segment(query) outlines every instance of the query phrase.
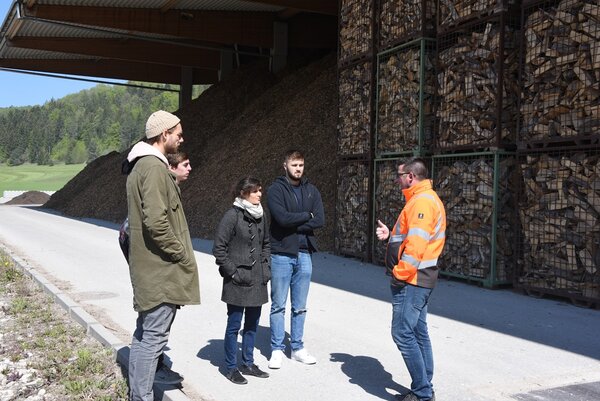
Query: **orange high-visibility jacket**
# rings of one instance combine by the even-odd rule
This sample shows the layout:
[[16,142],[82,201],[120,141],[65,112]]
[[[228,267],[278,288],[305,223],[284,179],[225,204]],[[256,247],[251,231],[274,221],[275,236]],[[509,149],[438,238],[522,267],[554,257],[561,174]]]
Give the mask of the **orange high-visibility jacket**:
[[445,243],[446,217],[444,206],[436,193],[432,188],[432,180],[424,180],[403,191],[406,200],[406,204],[399,216],[390,235],[386,253],[386,267],[396,279],[410,284],[433,289],[436,283],[438,275],[437,263]]

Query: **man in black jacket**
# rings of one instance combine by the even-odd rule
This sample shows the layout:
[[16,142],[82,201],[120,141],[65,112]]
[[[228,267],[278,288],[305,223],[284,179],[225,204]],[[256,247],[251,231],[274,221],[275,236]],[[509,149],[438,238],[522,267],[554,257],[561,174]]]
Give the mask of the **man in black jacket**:
[[268,190],[268,204],[271,217],[270,229],[271,241],[271,302],[270,320],[272,353],[268,368],[275,369],[280,368],[284,357],[285,313],[288,291],[291,293],[291,325],[290,336],[292,359],[307,364],[315,364],[316,360],[304,347],[303,340],[304,324],[307,310],[306,305],[312,272],[311,253],[318,251],[313,230],[322,227],[324,223],[324,211],[320,191],[303,177],[304,169],[304,157],[299,150],[291,150],[286,153],[283,164],[285,175],[278,177]]

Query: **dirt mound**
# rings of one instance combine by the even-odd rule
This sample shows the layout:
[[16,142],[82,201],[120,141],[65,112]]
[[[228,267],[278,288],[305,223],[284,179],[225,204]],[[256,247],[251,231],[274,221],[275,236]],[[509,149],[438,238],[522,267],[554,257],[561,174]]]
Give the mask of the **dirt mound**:
[[[188,181],[182,184],[182,196],[192,237],[211,238],[222,214],[232,204],[231,187],[242,177],[249,174],[261,179],[266,189],[276,176],[283,174],[282,157],[287,148],[300,148],[306,155],[306,176],[321,190],[326,213],[326,226],[317,233],[323,250],[333,250],[333,238],[336,179],[336,149],[337,93],[335,57],[330,55],[296,71],[287,71],[277,76],[268,73],[265,66],[257,65],[239,70],[227,80],[211,87],[189,106],[177,112],[182,121],[185,141],[181,148],[190,155],[193,170]],[[125,176],[120,174],[120,166],[128,151],[119,154],[115,152],[95,160],[44,205],[74,217],[91,217],[120,222],[126,215]]]
[[10,205],[25,205],[42,204],[46,203],[51,196],[43,192],[37,191],[29,191],[15,197],[9,201],[5,202],[5,204]]

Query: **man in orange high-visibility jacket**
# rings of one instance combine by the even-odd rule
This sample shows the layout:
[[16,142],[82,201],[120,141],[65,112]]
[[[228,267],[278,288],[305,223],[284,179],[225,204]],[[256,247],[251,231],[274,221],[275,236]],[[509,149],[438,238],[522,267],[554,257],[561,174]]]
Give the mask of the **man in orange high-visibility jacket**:
[[410,392],[400,399],[406,401],[424,401],[435,400],[432,383],[433,371],[433,354],[426,321],[429,298],[437,281],[438,273],[437,263],[445,242],[446,217],[444,207],[438,196],[432,188],[432,182],[428,178],[428,170],[424,161],[414,157],[398,167],[398,182],[406,199],[406,204],[391,232],[379,219],[376,234],[379,240],[385,240],[389,238],[386,255],[386,266],[392,277],[391,282],[393,311],[392,328],[392,337],[402,355],[412,380]]

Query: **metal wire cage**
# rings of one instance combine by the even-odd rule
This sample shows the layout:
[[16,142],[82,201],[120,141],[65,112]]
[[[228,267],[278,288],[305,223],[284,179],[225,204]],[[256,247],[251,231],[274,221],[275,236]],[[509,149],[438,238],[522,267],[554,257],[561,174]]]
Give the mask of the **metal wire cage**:
[[377,58],[377,90],[376,113],[376,156],[382,156],[393,155],[410,151],[417,153],[424,153],[430,146],[432,141],[434,121],[435,71],[435,39],[419,39],[380,54]]
[[598,92],[600,81],[600,6],[596,0],[569,0],[541,1],[524,2],[522,10],[523,37],[521,41],[521,54],[520,58],[522,91],[520,105],[521,116],[518,141],[520,149],[529,149],[571,146],[575,148],[581,146],[600,143],[600,96]]
[[372,88],[373,76],[372,69],[373,63],[369,61],[359,62],[338,70],[339,109],[338,122],[338,157],[364,157],[370,153],[372,127]]
[[373,54],[374,8],[374,0],[340,0],[339,25],[338,64],[343,66],[356,60],[364,59]]
[[518,242],[519,246],[519,256],[516,285],[535,295],[551,294],[569,298],[574,301],[586,302],[598,304],[600,300],[600,229],[600,148],[595,147],[581,150],[541,151],[524,153],[519,156],[522,174],[519,204],[519,217],[522,228]]
[[516,142],[516,122],[518,114],[519,89],[518,84],[518,34],[516,17],[510,18],[506,13],[480,21],[444,35],[438,35],[438,92],[436,112],[437,120],[434,147],[438,153],[458,150],[479,151],[515,148]]
[[477,282],[488,288],[512,284],[515,258],[515,234],[517,226],[516,209],[516,197],[514,193],[516,186],[516,158],[513,153],[494,152],[433,156],[433,179],[434,187],[445,206],[447,220],[446,243],[438,265],[442,275],[461,278]]
[[437,5],[437,29],[439,33],[444,33],[456,28],[458,26],[492,15],[496,15],[510,11],[520,5],[520,0],[438,0]]
[[378,14],[379,16],[379,49],[388,49],[403,43],[408,42],[423,37],[434,37],[436,29],[436,4],[435,0],[379,0]]
[[370,220],[369,216],[370,208],[369,190],[370,166],[369,161],[341,161],[338,167],[337,193],[336,204],[336,224],[335,247],[336,254],[355,257],[366,261],[369,256],[369,251]]

